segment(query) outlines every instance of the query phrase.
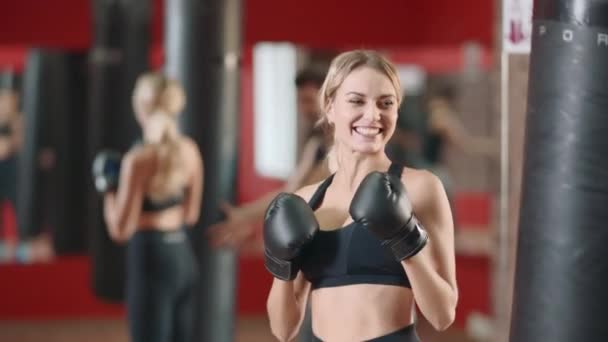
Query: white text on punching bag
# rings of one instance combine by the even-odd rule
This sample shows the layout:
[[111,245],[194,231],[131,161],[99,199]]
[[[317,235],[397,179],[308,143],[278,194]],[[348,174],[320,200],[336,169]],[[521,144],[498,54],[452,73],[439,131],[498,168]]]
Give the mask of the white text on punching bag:
[[[608,46],[608,34],[606,33],[598,33],[597,36],[597,45],[599,46],[603,45],[604,46]],[[574,39],[574,34],[572,30],[563,30],[562,33],[562,37],[563,41],[570,42]],[[538,28],[538,32],[540,36],[544,36],[547,32],[547,29],[545,25],[540,25]]]

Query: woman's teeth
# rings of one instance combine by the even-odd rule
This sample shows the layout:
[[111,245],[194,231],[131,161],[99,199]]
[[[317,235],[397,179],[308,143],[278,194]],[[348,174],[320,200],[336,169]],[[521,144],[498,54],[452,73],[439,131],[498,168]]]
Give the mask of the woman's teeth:
[[378,135],[380,132],[380,128],[368,127],[355,127],[354,130],[359,134],[364,136],[371,137]]

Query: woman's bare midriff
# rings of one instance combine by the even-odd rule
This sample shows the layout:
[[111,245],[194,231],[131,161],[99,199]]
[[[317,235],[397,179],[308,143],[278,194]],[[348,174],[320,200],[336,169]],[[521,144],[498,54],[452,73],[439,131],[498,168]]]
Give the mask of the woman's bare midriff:
[[170,231],[179,230],[183,226],[184,208],[180,205],[157,212],[142,212],[138,224],[138,230],[149,230]]
[[395,286],[362,284],[317,289],[312,291],[311,296],[313,330],[316,336],[327,341],[363,341],[384,335],[395,331],[414,323],[414,301],[411,289]]

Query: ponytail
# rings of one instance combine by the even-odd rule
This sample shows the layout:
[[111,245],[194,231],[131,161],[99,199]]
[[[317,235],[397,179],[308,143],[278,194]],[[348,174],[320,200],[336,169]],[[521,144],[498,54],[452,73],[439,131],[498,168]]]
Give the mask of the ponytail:
[[179,136],[177,128],[177,124],[174,119],[163,113],[156,113],[151,116],[148,124],[158,124],[159,133],[147,141],[156,145],[159,149],[157,168],[150,182],[150,197],[160,199],[177,193],[182,189],[186,182],[184,172],[184,161],[179,149]]

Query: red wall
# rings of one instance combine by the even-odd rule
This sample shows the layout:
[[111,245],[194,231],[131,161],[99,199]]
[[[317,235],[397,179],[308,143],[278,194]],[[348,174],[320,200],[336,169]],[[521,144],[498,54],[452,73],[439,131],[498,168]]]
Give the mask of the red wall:
[[76,0],[54,0],[50,1],[28,0],[19,0],[17,1],[5,1],[0,12],[0,44],[7,44],[53,46],[71,48],[86,48],[91,38],[91,29],[90,1]]
[[462,1],[446,0],[378,0],[371,2],[367,0],[314,0],[304,1],[250,0],[246,2],[245,29],[245,42],[249,44],[258,41],[291,41],[315,47],[335,48],[333,47],[390,46],[458,45],[467,40],[476,40],[488,46],[492,45],[494,25],[494,0],[468,0],[464,6]]
[[15,45],[13,46],[0,46],[0,71],[6,68],[12,69],[14,71],[20,74],[23,70],[26,58],[27,51],[27,47],[23,46]]
[[[464,6],[461,1],[447,0],[422,1],[418,0],[377,0],[372,3],[367,0],[317,0],[299,1],[261,0],[243,0],[244,40],[246,46],[259,41],[291,41],[315,47],[333,48],[337,46],[398,46],[453,45],[469,40],[475,40],[487,46],[492,46],[494,25],[494,0],[468,0]],[[89,46],[92,38],[91,30],[93,26],[90,3],[95,0],[54,0],[50,1],[32,0],[5,1],[0,12],[0,45],[36,45],[84,49]],[[163,12],[163,0],[153,0],[153,39],[156,44],[162,42]]]

